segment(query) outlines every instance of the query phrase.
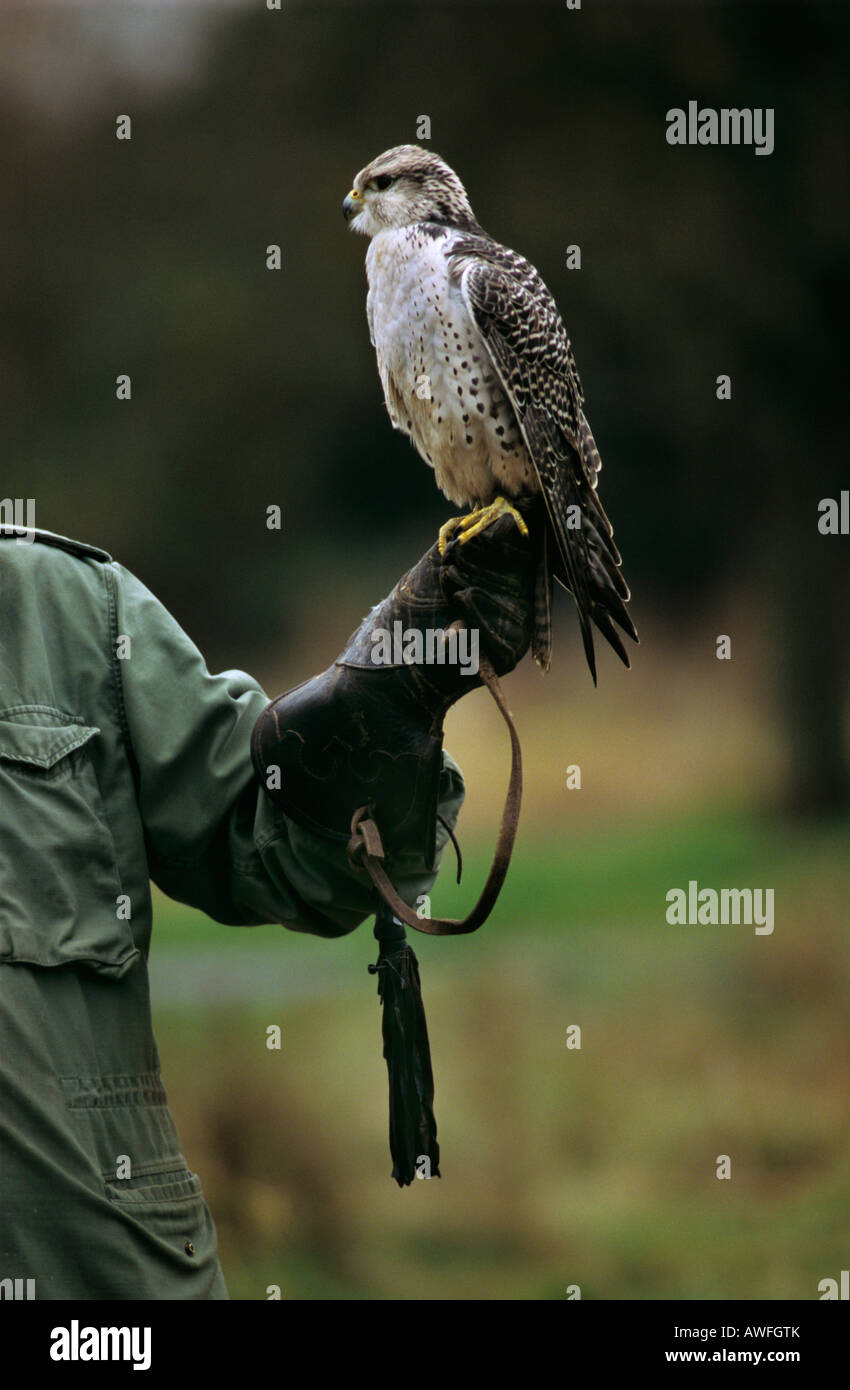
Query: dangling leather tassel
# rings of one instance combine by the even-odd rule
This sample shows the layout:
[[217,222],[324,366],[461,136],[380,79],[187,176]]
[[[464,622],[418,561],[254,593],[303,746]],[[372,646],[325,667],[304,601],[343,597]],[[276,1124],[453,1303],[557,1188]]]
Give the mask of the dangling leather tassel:
[[378,962],[368,967],[370,973],[378,975],[378,992],[382,1005],[383,1054],[388,1067],[390,1148],[393,1161],[392,1176],[400,1186],[410,1185],[418,1171],[424,1177],[439,1177],[439,1153],[433,1109],[434,1087],[426,1022],[421,993],[417,959],[406,938],[404,926],[382,901],[377,911],[374,932],[380,946]]

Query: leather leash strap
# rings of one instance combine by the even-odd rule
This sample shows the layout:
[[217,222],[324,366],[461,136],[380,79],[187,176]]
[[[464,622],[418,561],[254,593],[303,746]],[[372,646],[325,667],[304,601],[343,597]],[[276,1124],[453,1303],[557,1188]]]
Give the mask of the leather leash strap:
[[478,901],[464,919],[421,918],[398,895],[383,866],[385,854],[377,824],[369,815],[369,807],[358,808],[352,819],[348,854],[352,865],[365,869],[383,901],[397,918],[407,926],[427,934],[442,936],[466,934],[477,930],[486,920],[493,908],[503,885],[511,858],[518,826],[522,792],[522,763],[519,739],[498,678],[487,660],[481,656],[479,663],[479,675],[492,696],[508,728],[511,741],[511,771],[508,789],[492,864]]

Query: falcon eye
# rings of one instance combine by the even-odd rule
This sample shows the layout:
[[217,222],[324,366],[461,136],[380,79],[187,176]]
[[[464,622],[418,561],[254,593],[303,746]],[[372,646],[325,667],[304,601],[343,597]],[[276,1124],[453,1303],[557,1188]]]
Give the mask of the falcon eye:
[[370,187],[378,191],[382,191],[389,187],[394,181],[393,177],[384,173],[371,181]]

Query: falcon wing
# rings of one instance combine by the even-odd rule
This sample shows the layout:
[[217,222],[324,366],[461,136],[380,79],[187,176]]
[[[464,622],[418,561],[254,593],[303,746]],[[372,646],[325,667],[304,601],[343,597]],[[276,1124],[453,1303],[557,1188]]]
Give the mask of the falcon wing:
[[464,301],[483,338],[496,373],[514,411],[539,480],[555,542],[551,549],[555,577],[571,592],[576,603],[588,665],[597,683],[591,620],[628,667],[629,659],[612,619],[635,641],[638,636],[624,605],[631,595],[620,570],[621,558],[613,540],[613,531],[596,493],[601,460],[582,408],[584,399],[570,343],[553,298],[533,266],[516,253],[478,236],[459,237],[452,249]]

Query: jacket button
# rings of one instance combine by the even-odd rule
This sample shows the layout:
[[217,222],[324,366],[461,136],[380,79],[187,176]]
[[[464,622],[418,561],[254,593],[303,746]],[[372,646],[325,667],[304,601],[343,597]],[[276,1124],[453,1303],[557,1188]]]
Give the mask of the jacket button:
[[190,1256],[194,1256],[195,1252],[194,1244],[190,1241],[186,1240],[184,1244],[184,1249],[186,1254]]

